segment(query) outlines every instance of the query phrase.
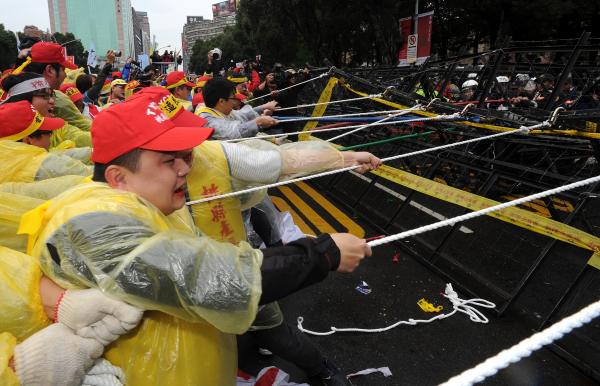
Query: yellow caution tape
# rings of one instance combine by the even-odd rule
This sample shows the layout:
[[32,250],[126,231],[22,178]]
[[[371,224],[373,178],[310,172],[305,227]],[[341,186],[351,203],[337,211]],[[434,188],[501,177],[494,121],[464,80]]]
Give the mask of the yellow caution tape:
[[[322,92],[317,102],[318,103],[325,103],[330,101],[333,89],[338,83],[338,79],[339,78],[331,77]],[[311,117],[321,117],[325,112],[328,104],[321,104],[314,107]],[[319,121],[309,121],[304,125],[303,131],[309,131],[316,127]],[[300,134],[298,138],[302,141],[308,140],[310,136],[307,132],[307,134]]]
[[[554,220],[544,217],[532,212],[516,207],[511,207],[489,213],[487,215],[543,235],[595,252],[588,262],[588,264],[600,270],[600,238],[594,236],[581,230]],[[499,204],[499,202],[412,174],[386,165],[383,165],[371,173],[408,188],[430,196],[474,211],[479,210]]]

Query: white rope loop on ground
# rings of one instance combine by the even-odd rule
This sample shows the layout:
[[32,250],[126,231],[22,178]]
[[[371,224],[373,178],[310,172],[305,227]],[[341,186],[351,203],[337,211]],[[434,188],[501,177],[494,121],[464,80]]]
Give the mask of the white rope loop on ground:
[[424,226],[372,241],[368,242],[369,246],[373,247],[399,240],[433,230],[446,226],[450,226],[463,221],[482,216],[491,212],[497,211],[541,198],[556,194],[600,181],[600,175],[559,187],[537,193],[514,200],[506,202],[486,208]]
[[[393,114],[388,114],[388,116],[376,121],[372,123],[363,125],[355,129],[341,134],[333,137],[327,140],[327,142],[331,142],[338,139],[356,132],[383,122],[388,121],[393,118],[408,114],[413,111],[422,108],[418,105],[410,108],[406,110]],[[437,116],[440,121],[445,118],[450,119],[454,119],[460,115],[456,114],[455,115],[449,116],[441,115]],[[416,120],[406,120],[397,123],[410,123]],[[432,119],[424,118],[419,118],[418,121],[426,121]]]
[[337,100],[332,101],[315,103],[311,104],[306,104],[289,107],[279,108],[275,110],[275,113],[279,111],[283,111],[295,109],[299,108],[312,107],[322,105],[338,104],[341,103],[352,102],[361,100],[377,98],[381,98],[383,94],[373,94],[365,96],[347,99]]
[[[335,174],[356,169],[362,165],[355,165],[347,167],[328,171],[288,180],[241,190],[213,196],[208,196],[204,198],[187,202],[186,205],[192,205],[240,195],[260,190],[294,183],[311,179]],[[462,145],[490,139],[517,133],[525,133],[543,126],[549,126],[549,122],[544,123],[529,127],[523,127],[513,130],[494,134],[487,136],[480,137],[448,144],[437,147],[425,149],[389,157],[381,159],[382,163],[394,160],[446,149]]]
[[402,325],[413,325],[430,323],[434,321],[447,318],[457,313],[463,313],[469,316],[470,320],[477,323],[488,323],[488,319],[474,306],[492,309],[497,305],[484,299],[477,298],[465,300],[458,297],[451,284],[448,283],[443,294],[453,305],[453,310],[446,314],[439,314],[429,319],[415,319],[411,318],[405,321],[399,321],[387,327],[371,329],[357,328],[344,328],[330,327],[330,331],[320,332],[309,330],[303,327],[304,318],[300,315],[297,319],[297,328],[301,331],[308,334],[319,336],[325,336],[334,334],[338,332],[378,333],[388,331]]
[[[301,82],[292,85],[281,89],[276,90],[274,91],[280,92],[299,86],[299,85],[315,81],[326,76],[329,76],[329,72],[327,72],[321,74],[317,76]],[[267,94],[264,95],[244,101],[247,103],[264,98],[271,95],[271,93]]]
[[600,301],[596,301],[576,313],[565,318],[546,329],[533,335],[508,349],[502,351],[495,356],[489,358],[480,364],[448,380],[439,386],[469,386],[482,381],[495,374],[500,370],[530,355],[534,351],[559,339],[573,330],[580,327],[594,319],[600,316]]

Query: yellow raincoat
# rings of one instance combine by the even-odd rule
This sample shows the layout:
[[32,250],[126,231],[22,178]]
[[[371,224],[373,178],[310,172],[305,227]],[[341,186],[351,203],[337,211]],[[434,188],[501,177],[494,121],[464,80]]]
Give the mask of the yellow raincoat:
[[4,386],[19,386],[20,383],[16,375],[13,370],[8,367],[9,360],[13,355],[16,344],[16,340],[15,337],[8,333],[2,332],[4,333],[0,333],[0,384]]
[[113,343],[105,354],[106,358],[125,371],[129,385],[234,385],[237,364],[235,334],[246,331],[254,318],[261,292],[260,269],[262,254],[243,242],[236,246],[220,243],[198,234],[185,208],[165,217],[155,207],[134,194],[113,189],[102,183],[90,183],[76,186],[23,217],[20,229],[29,233],[35,242],[32,255],[40,260],[44,273],[58,284],[66,288],[97,287],[109,295],[148,310],[141,324],[131,333]]
[[[68,123],[78,129],[89,132],[91,128],[91,120],[83,115],[67,95],[58,90],[55,90],[55,98],[54,116],[64,119]],[[70,137],[65,139],[71,139]]]
[[45,149],[20,142],[5,140],[0,140],[0,165],[2,165],[0,172],[0,183],[9,182],[32,182],[65,175],[78,175],[87,176],[92,174],[92,169],[88,166],[77,160],[66,155],[49,153]]

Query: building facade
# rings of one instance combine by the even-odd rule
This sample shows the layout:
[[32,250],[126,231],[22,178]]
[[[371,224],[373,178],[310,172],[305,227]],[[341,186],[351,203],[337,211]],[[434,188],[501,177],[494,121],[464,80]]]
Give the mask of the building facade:
[[200,40],[204,41],[209,40],[223,33],[226,27],[235,25],[236,19],[236,13],[230,13],[223,16],[215,16],[212,20],[203,18],[202,16],[187,16],[187,21],[183,28],[182,39],[182,49],[183,55],[184,71],[187,71],[187,66],[192,53],[192,49],[196,41]]
[[48,0],[48,6],[52,33],[58,32],[65,33],[70,32],[80,39],[85,49],[89,50],[93,45],[101,58],[109,50],[117,50],[122,52],[122,58],[135,55],[134,37],[132,8],[129,0]]
[[134,42],[134,47],[136,56],[142,54],[149,55],[151,47],[150,36],[150,30],[148,17],[147,12],[137,11],[132,7],[133,32]]

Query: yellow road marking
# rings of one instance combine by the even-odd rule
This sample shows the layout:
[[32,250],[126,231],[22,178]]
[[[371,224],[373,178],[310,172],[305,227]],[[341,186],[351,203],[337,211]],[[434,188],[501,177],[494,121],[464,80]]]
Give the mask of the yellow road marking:
[[303,233],[308,235],[315,236],[314,231],[304,221],[292,207],[283,199],[279,197],[275,196],[270,196],[274,204],[278,210],[283,212],[288,211],[291,215],[295,224],[300,228]]
[[348,230],[346,231],[360,238],[364,237],[365,233],[364,229],[319,193],[306,183],[302,182],[297,182],[296,185],[305,192],[316,202],[339,222]]
[[278,188],[292,203],[295,207],[309,219],[310,219],[311,223],[315,225],[320,232],[327,233],[336,233],[336,230],[328,223],[315,211],[294,192],[288,187],[282,186]]

